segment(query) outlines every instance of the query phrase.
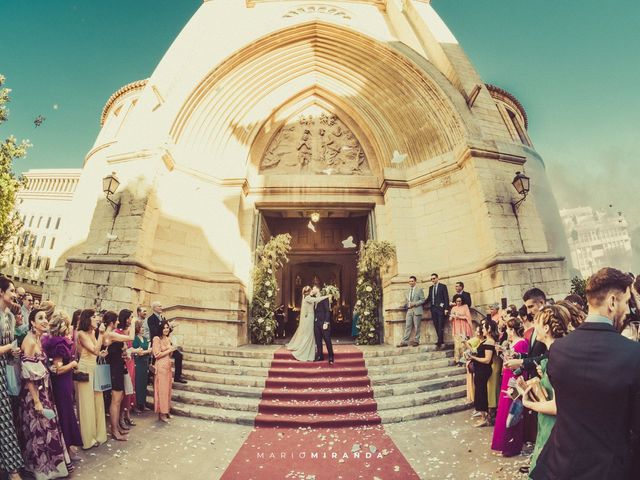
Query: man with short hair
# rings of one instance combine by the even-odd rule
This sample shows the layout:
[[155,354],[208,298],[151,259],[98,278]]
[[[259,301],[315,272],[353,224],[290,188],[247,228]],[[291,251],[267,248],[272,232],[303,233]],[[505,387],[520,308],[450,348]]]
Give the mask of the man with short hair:
[[425,298],[423,289],[416,285],[417,281],[416,276],[409,276],[409,288],[405,294],[405,302],[404,306],[407,310],[405,320],[405,328],[402,340],[398,347],[405,347],[409,345],[409,339],[414,326],[415,330],[414,340],[411,342],[411,346],[418,346],[420,341],[420,330],[423,313],[423,305]]
[[151,338],[150,339],[150,334],[147,316],[147,312],[146,308],[141,305],[136,308],[137,317],[136,321],[140,323],[142,327],[142,334],[143,338],[144,338],[150,342]]
[[632,463],[640,453],[632,450],[632,436],[640,434],[640,344],[623,337],[619,331],[629,310],[631,278],[617,269],[603,268],[594,274],[587,283],[586,292],[589,313],[584,323],[569,335],[556,340],[549,352],[547,372],[554,391],[557,408],[557,421],[531,475],[531,479],[613,480],[637,478],[638,472],[633,470]]
[[431,277],[432,284],[429,289],[429,294],[426,300],[430,305],[431,316],[437,335],[436,349],[440,349],[444,343],[444,331],[445,317],[448,312],[449,300],[448,291],[446,285],[439,283],[439,275],[432,272]]
[[527,311],[531,317],[535,316],[542,307],[546,305],[546,295],[541,289],[537,288],[531,288],[524,293],[523,298]]
[[[462,299],[462,303],[466,305],[470,308],[472,307],[472,302],[470,294],[464,290],[464,284],[461,280],[455,283],[455,288],[456,294],[454,294],[454,298],[457,294]],[[456,305],[453,301],[450,305],[452,307]]]
[[[161,321],[164,320],[162,303],[158,301],[154,301],[151,305],[153,312],[148,318],[147,322],[148,324],[151,344],[154,338],[162,335],[162,332],[160,328]],[[179,350],[175,350],[172,355],[175,361],[174,381],[180,383],[187,383],[187,381],[182,378],[182,365],[183,355]],[[170,331],[172,331],[175,326],[175,322],[170,322]]]
[[24,296],[22,306],[22,311],[23,321],[25,321],[28,325],[29,323],[29,315],[33,308],[33,298],[31,294],[27,293]]

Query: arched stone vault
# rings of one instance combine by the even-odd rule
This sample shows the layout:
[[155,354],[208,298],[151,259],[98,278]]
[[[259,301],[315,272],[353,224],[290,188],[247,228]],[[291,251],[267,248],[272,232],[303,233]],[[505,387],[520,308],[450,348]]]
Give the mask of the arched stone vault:
[[443,89],[430,75],[396,50],[366,36],[336,25],[314,21],[282,30],[257,41],[236,53],[211,72],[193,91],[176,118],[170,133],[175,144],[204,155],[215,165],[231,158],[237,161],[237,151],[244,151],[246,161],[252,145],[261,130],[277,110],[305,92],[310,95],[322,92],[324,100],[346,113],[366,134],[373,150],[372,160],[377,158],[377,165],[371,165],[376,173],[389,166],[394,150],[409,154],[402,167],[407,168],[452,150],[464,142],[468,135],[462,118]]

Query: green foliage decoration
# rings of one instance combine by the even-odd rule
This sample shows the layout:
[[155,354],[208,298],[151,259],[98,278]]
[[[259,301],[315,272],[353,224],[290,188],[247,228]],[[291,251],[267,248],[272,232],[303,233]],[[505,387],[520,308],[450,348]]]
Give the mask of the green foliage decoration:
[[276,326],[275,311],[275,301],[277,296],[278,288],[275,272],[288,261],[287,255],[291,248],[291,236],[287,234],[281,234],[271,238],[264,246],[256,248],[256,263],[252,271],[253,293],[250,309],[250,329],[252,343],[267,345],[274,342]]
[[[16,176],[13,171],[13,164],[14,160],[25,157],[28,149],[31,145],[27,139],[19,143],[13,135],[0,141],[0,252],[2,252],[9,241],[15,236],[22,226],[22,222],[15,208],[16,192],[22,187],[26,185],[26,178]],[[6,78],[0,74],[0,125],[8,120],[8,110],[6,106],[10,99],[9,94],[11,90],[3,86]]]
[[586,286],[587,280],[583,279],[576,275],[571,280],[571,286],[570,293],[578,295],[583,299],[585,305],[587,305],[586,294]]
[[358,275],[356,291],[356,302],[355,309],[359,316],[357,325],[359,330],[356,345],[374,345],[380,343],[380,321],[379,314],[382,291],[380,283],[380,269],[388,267],[390,263],[396,259],[396,249],[389,241],[381,241],[369,240],[365,243],[361,243],[357,265]]

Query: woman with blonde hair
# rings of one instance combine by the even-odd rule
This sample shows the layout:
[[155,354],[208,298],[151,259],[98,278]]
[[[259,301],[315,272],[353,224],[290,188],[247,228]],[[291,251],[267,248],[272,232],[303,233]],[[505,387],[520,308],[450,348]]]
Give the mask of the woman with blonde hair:
[[77,368],[78,364],[74,357],[72,340],[68,339],[71,331],[71,319],[65,311],[58,311],[53,314],[49,324],[49,335],[42,338],[42,347],[49,360],[52,377],[53,396],[58,413],[58,419],[67,447],[83,445],[80,431],[74,407],[74,394],[73,371]]
[[[538,372],[541,376],[541,385],[547,395],[548,400],[534,401],[530,398],[529,393],[533,387],[529,387],[522,396],[525,407],[538,413],[538,424],[536,441],[529,469],[531,472],[535,467],[537,459],[549,437],[556,420],[557,410],[553,388],[547,374],[547,365],[548,359],[544,358],[540,363]],[[573,329],[572,325],[581,322],[584,318],[584,313],[574,306],[568,308],[564,300],[555,305],[543,307],[535,316],[534,323],[538,340],[546,344],[549,350],[556,339],[564,337]]]

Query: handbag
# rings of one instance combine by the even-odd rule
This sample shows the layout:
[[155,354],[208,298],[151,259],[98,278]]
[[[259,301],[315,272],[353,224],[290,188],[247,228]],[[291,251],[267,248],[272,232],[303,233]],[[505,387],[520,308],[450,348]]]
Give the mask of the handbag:
[[511,404],[506,422],[506,427],[510,428],[518,424],[522,420],[523,416],[524,407],[523,406],[521,396],[515,400]]
[[131,378],[129,374],[125,374],[124,377],[124,394],[127,395],[133,395],[134,393],[134,389]]
[[17,374],[16,369],[13,363],[8,363],[5,365],[5,369],[7,381],[7,391],[8,395],[13,396],[18,396],[20,391],[20,381]]
[[77,371],[79,370],[74,370],[72,374],[73,378],[73,381],[78,382],[88,382],[89,380],[89,375],[87,372]]
[[103,392],[111,389],[112,387],[110,369],[110,365],[105,362],[104,358],[99,357],[95,370],[94,377],[94,391],[99,392]]

